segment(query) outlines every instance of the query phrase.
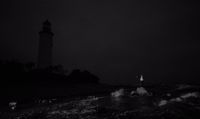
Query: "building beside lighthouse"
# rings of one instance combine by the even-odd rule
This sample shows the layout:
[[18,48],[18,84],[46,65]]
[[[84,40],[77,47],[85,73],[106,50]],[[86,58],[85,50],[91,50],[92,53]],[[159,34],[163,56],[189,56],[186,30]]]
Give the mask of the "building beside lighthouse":
[[51,66],[52,64],[52,60],[53,44],[53,37],[54,35],[51,30],[51,24],[47,19],[43,24],[42,29],[39,33],[39,43],[38,56],[37,67],[40,68],[46,68]]

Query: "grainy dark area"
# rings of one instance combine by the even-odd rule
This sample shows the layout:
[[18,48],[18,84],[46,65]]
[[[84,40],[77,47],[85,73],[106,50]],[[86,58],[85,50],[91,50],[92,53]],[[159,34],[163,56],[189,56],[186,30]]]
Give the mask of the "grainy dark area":
[[94,118],[101,119],[111,118],[120,119],[144,119],[150,118],[161,119],[188,119],[199,118],[200,104],[199,100],[200,98],[199,90],[200,80],[200,52],[199,23],[200,19],[199,8],[199,2],[191,0],[190,1],[176,0],[144,0],[140,1],[132,0],[2,0],[0,6],[0,73],[0,118],[4,119],[76,119],[90,119]]

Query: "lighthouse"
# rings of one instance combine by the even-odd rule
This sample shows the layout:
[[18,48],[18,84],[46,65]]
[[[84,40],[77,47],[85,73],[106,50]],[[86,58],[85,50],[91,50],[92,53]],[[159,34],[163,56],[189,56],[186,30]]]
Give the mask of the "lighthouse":
[[144,85],[144,79],[142,75],[141,76],[139,80],[140,80],[140,86],[143,87]]
[[38,64],[37,62],[38,68],[47,68],[51,66],[52,64],[52,58],[53,42],[53,37],[54,35],[51,30],[51,23],[47,20],[44,22],[43,23],[42,29],[39,33],[39,42],[38,57]]

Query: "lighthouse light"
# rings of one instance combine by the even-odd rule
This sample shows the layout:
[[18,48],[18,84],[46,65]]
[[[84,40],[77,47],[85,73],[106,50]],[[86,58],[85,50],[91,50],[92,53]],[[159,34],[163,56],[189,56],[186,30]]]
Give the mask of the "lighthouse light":
[[141,74],[140,80],[141,82],[144,81],[143,76]]

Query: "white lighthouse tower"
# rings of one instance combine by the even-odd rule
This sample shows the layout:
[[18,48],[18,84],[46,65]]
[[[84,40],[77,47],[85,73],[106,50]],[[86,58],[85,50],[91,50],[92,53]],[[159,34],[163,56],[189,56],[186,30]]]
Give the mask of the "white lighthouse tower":
[[51,30],[51,24],[47,19],[43,24],[42,30],[39,33],[39,45],[38,60],[38,68],[46,68],[51,66],[52,64],[52,58],[53,42],[53,35],[54,35]]
[[141,74],[140,81],[140,86],[143,87],[144,85],[144,79],[142,75]]

